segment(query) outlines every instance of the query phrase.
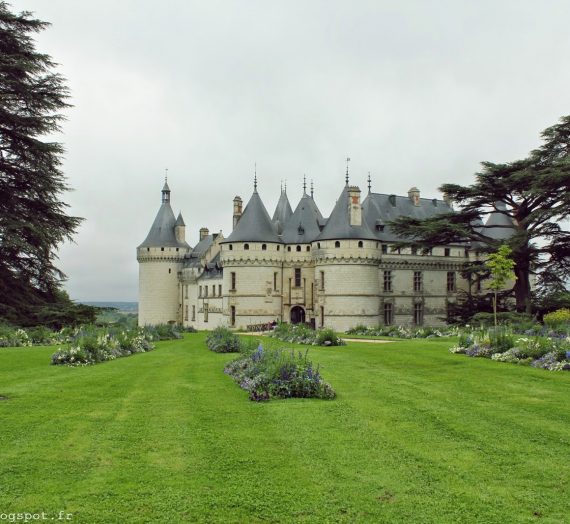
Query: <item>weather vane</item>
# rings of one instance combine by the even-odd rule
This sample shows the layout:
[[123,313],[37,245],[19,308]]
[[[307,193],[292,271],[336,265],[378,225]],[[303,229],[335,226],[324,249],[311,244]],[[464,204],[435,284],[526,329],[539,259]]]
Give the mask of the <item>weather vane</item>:
[[350,157],[347,157],[346,162],[346,185],[348,185],[349,181],[349,167]]

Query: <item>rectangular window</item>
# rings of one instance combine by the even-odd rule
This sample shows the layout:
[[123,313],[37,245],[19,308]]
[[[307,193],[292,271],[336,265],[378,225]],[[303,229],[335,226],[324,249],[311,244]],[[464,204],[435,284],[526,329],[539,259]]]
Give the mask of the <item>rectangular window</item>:
[[447,292],[455,292],[456,290],[456,273],[454,272],[447,272]]
[[321,323],[321,327],[324,327],[325,321],[324,311],[324,307],[322,305],[320,308]]
[[444,256],[449,257],[451,253],[451,252],[450,248],[445,248],[444,251]]
[[295,287],[301,287],[301,269],[299,268],[295,268],[294,272],[295,278]]
[[202,286],[199,286],[199,297],[202,297]]
[[324,271],[320,271],[321,283],[321,290],[324,291],[325,289],[325,275]]
[[188,287],[190,286],[186,285],[185,288],[185,299],[188,299]]
[[208,322],[209,312],[209,304],[205,303],[204,306],[204,322]]
[[421,292],[422,290],[422,272],[418,271],[415,271],[413,277],[413,286],[414,292]]
[[205,293],[204,297],[208,297],[208,286],[204,286],[204,293]]
[[236,316],[236,310],[235,306],[231,306],[230,309],[230,324],[232,327],[235,326]]
[[212,285],[212,297],[215,297],[216,295],[216,290],[215,285]]
[[218,296],[221,297],[222,295],[222,285],[220,285],[222,284],[218,285]]
[[390,270],[386,270],[385,272],[384,270],[384,287],[383,285],[384,292],[391,292],[392,290],[392,273]]
[[382,249],[382,254],[387,254],[388,252],[388,245],[386,244],[382,244],[381,251]]
[[235,272],[231,272],[231,290],[234,291],[236,290],[236,274]]
[[415,303],[414,306],[414,324],[418,326],[424,325],[423,324],[423,303]]
[[196,306],[193,305],[192,308],[192,321],[195,321],[196,319]]
[[393,304],[391,303],[385,303],[384,306],[384,325],[392,325],[393,323]]
[[184,320],[187,321],[188,321],[188,313],[189,309],[188,305],[185,305]]
[[276,291],[277,291],[277,283],[278,273],[276,272],[274,272],[273,277],[273,290]]

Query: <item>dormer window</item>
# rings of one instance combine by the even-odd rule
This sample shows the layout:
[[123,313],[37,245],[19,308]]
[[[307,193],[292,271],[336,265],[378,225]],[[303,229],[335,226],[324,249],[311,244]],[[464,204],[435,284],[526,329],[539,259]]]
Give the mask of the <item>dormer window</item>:
[[301,225],[299,225],[298,228],[298,233],[299,235],[303,235],[305,231],[304,230],[303,226]]

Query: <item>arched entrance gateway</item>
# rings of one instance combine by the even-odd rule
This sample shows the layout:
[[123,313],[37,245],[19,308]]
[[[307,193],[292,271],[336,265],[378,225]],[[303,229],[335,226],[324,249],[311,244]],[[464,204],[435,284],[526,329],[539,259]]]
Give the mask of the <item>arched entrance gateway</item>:
[[294,324],[305,323],[305,310],[300,306],[295,306],[291,308],[290,316],[291,322],[292,323]]

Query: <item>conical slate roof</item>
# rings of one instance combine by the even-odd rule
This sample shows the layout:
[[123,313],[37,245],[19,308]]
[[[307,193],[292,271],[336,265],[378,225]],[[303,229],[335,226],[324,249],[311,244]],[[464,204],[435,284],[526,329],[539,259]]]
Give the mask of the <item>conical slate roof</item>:
[[182,247],[186,248],[190,246],[185,242],[179,242],[176,238],[174,229],[177,222],[169,202],[165,202],[161,206],[145,240],[139,247]]
[[182,216],[181,212],[180,211],[179,214],[176,220],[175,226],[185,226],[185,223]]
[[276,227],[278,235],[282,233],[286,223],[293,213],[286,192],[282,190],[281,194],[274,213],[272,220]]
[[346,239],[371,239],[376,240],[377,238],[372,230],[369,226],[366,220],[365,213],[362,213],[362,220],[360,226],[354,226],[350,225],[349,207],[349,201],[348,186],[345,186],[322,232],[317,238],[317,240]]
[[222,243],[235,242],[270,242],[279,243],[281,242],[278,236],[274,225],[256,189],[244,210],[242,215],[233,231]]
[[147,236],[139,248],[146,247],[177,247],[190,248],[186,242],[179,242],[176,238],[174,229],[176,225],[184,225],[181,212],[176,220],[173,211],[170,205],[169,200],[170,188],[169,190],[166,180],[162,192],[162,203],[157,214],[155,219]]
[[499,201],[494,203],[497,210],[493,212],[489,215],[484,227],[480,230],[485,235],[497,240],[505,240],[511,237],[515,232],[513,220],[508,215],[504,214],[507,210],[507,205],[503,202]]
[[323,218],[313,198],[304,193],[294,212],[288,220],[283,230],[282,237],[282,242],[292,244],[309,243],[316,239],[319,235],[321,231],[319,225],[322,222]]

